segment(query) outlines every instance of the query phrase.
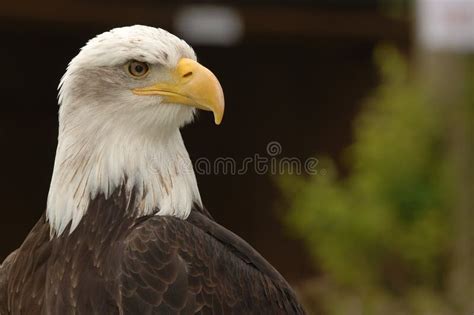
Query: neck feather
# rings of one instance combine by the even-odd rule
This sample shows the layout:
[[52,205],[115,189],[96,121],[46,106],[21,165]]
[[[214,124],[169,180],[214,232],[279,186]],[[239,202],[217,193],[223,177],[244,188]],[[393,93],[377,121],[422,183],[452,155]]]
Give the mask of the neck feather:
[[135,205],[125,208],[135,209],[128,215],[141,216],[153,214],[175,216],[186,219],[195,203],[202,208],[201,199],[190,159],[178,128],[165,137],[153,137],[142,135],[132,136],[118,132],[108,133],[107,135],[78,133],[73,130],[60,130],[60,133],[54,168],[47,204],[47,218],[51,226],[53,235],[61,235],[69,225],[70,233],[77,227],[88,208],[91,201],[99,194],[104,194],[107,198],[117,189],[124,187],[126,193],[130,196],[135,192]]

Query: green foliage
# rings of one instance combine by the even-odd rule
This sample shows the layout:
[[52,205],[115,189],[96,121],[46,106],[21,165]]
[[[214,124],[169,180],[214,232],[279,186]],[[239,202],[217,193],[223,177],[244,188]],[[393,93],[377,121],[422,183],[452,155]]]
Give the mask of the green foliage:
[[[376,53],[376,59],[381,69],[382,83],[367,101],[355,124],[355,141],[347,151],[346,160],[351,170],[349,177],[340,178],[331,160],[323,161],[327,173],[305,178],[292,176],[281,178],[280,185],[290,201],[291,207],[285,218],[291,232],[305,242],[317,265],[332,282],[358,295],[362,300],[363,314],[381,314],[371,302],[403,296],[411,299],[415,296],[435,296],[445,283],[442,275],[446,273],[446,258],[451,240],[451,225],[446,199],[449,184],[445,176],[447,167],[443,159],[442,144],[443,140],[442,115],[435,106],[429,104],[416,80],[410,76],[406,62],[395,50],[381,47]],[[326,314],[346,314],[339,308],[334,309],[327,301]],[[414,290],[423,292],[419,294],[412,294]],[[330,301],[326,293],[325,300]]]

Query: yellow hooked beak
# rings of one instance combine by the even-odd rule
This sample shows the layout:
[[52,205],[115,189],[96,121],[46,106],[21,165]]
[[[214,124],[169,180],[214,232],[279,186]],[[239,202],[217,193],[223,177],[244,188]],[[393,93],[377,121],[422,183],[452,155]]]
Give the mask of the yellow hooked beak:
[[168,82],[162,82],[146,87],[133,89],[133,93],[137,95],[161,95],[166,102],[192,106],[204,110],[213,112],[215,121],[218,126],[221,122],[223,117],[225,105],[223,91],[219,82],[213,73],[209,70],[195,61],[187,58],[182,58],[178,63],[177,67],[171,72],[171,80]]

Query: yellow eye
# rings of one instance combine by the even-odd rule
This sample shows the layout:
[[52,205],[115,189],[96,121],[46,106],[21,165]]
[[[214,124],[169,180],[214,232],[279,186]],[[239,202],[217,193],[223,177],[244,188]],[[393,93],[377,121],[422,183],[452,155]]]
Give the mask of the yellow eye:
[[137,78],[142,77],[148,73],[149,69],[148,63],[136,61],[131,61],[128,66],[128,71],[132,76],[137,77]]

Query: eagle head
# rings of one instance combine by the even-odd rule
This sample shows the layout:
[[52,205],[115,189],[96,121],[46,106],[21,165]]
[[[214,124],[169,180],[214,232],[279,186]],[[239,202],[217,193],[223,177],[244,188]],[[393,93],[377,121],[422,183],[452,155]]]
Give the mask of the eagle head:
[[186,219],[194,205],[202,206],[199,192],[189,156],[182,140],[179,128],[192,120],[197,109],[213,112],[215,123],[220,124],[224,111],[224,98],[221,86],[212,72],[197,62],[193,49],[184,41],[162,29],[137,25],[117,28],[99,35],[88,42],[71,62],[59,85],[59,129],[58,146],[47,206],[47,218],[54,234],[59,235],[69,227],[71,233],[87,212],[90,202],[101,193],[107,198],[118,189],[123,189],[136,204],[123,206],[132,209],[132,215],[172,215]]
[[221,123],[224,111],[224,100],[222,88],[214,74],[196,61],[196,56],[192,48],[184,41],[164,30],[140,25],[117,28],[101,34],[90,40],[70,63],[67,70],[60,83],[59,101],[61,105],[60,121],[64,120],[67,125],[80,124],[84,128],[91,124],[99,125],[89,127],[102,129],[110,127],[112,131],[117,132],[117,128],[124,129],[125,134],[139,132],[154,132],[158,135],[166,134],[166,130],[178,128],[191,121],[197,108],[213,112],[216,125]]

